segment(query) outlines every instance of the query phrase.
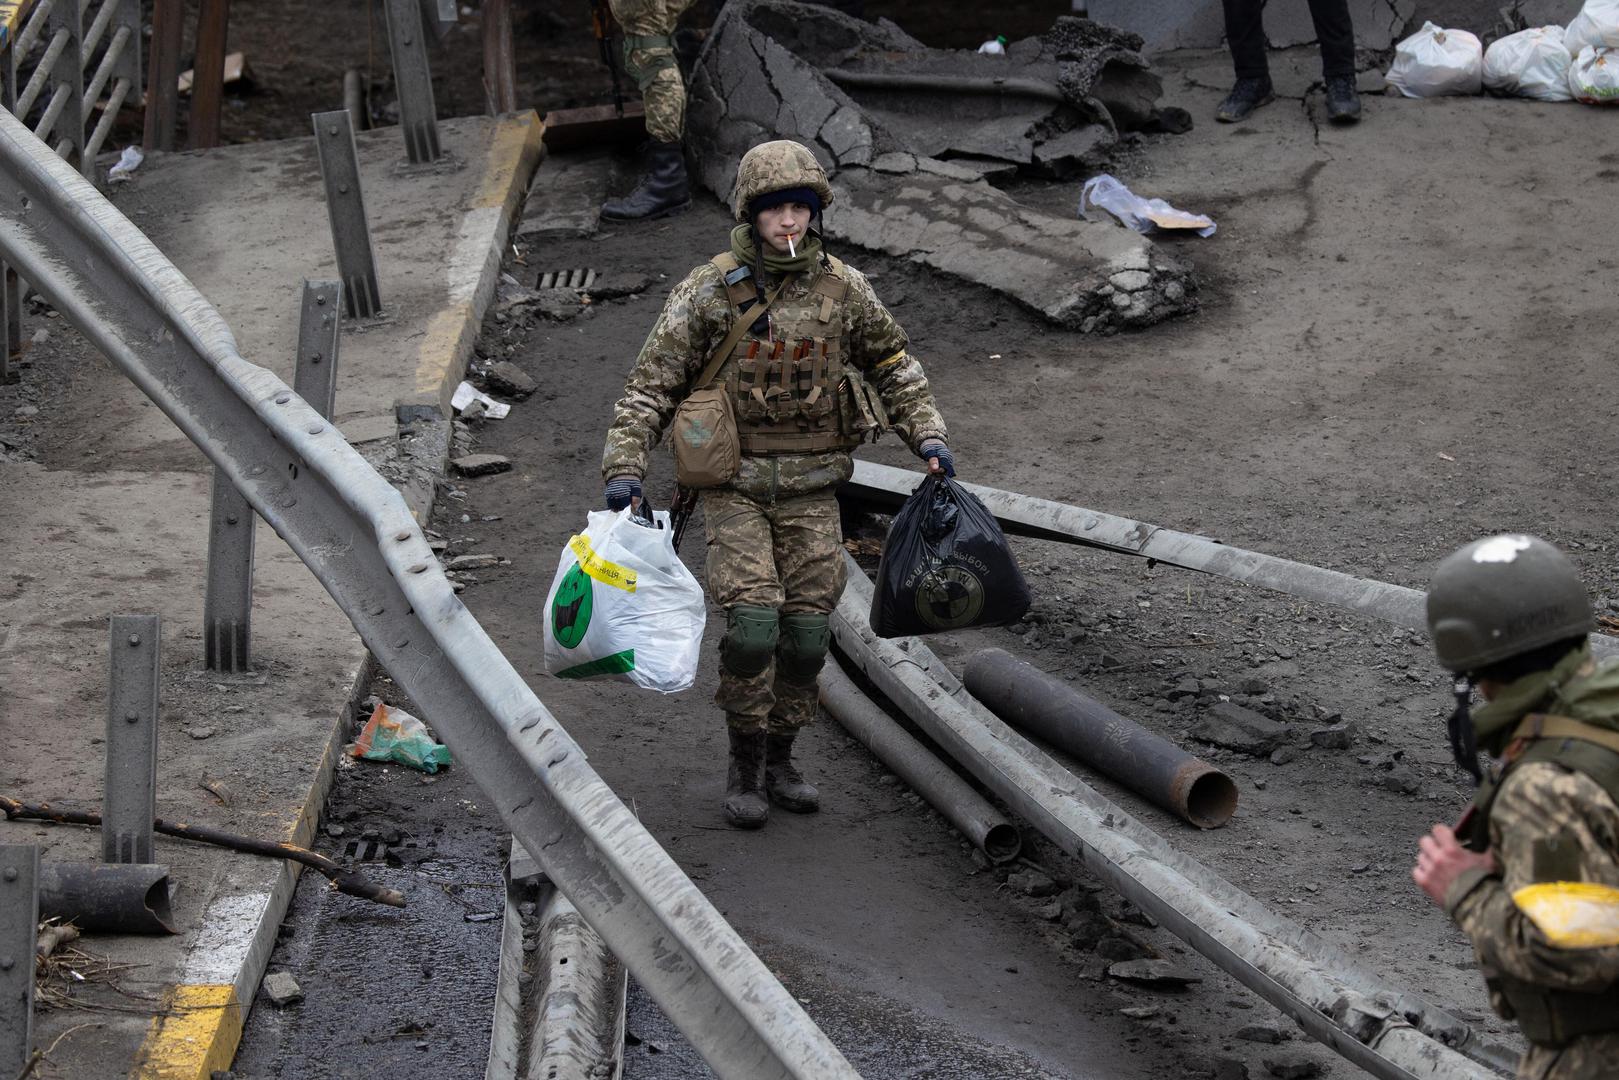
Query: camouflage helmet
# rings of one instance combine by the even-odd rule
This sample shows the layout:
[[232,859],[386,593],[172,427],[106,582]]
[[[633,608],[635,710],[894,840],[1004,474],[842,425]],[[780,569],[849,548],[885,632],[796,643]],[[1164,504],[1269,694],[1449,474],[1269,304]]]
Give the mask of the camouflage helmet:
[[739,164],[732,201],[735,220],[744,224],[748,219],[748,205],[759,196],[789,188],[804,187],[811,189],[820,197],[823,208],[833,203],[833,195],[825,169],[806,146],[792,140],[775,140],[755,146],[746,153]]
[[1439,663],[1452,672],[1467,673],[1556,642],[1587,634],[1595,628],[1590,598],[1567,557],[1552,544],[1528,535],[1500,535],[1474,541],[1444,559],[1437,568],[1426,599],[1427,622]]

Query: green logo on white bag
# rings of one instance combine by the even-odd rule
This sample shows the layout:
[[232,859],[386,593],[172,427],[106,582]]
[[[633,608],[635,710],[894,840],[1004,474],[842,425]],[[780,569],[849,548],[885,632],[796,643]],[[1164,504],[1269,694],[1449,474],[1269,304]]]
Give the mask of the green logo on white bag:
[[555,594],[551,614],[553,632],[556,640],[562,647],[570,649],[577,647],[585,636],[591,620],[593,591],[591,578],[577,562],[564,577]]

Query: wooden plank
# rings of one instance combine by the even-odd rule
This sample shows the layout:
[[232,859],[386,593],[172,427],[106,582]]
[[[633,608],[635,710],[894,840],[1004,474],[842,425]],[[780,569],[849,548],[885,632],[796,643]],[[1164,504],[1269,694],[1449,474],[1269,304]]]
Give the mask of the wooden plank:
[[201,0],[198,23],[190,127],[190,145],[194,149],[218,146],[221,138],[221,113],[224,79],[229,0]]
[[644,110],[640,102],[626,102],[622,118],[611,104],[553,111],[545,115],[544,142],[549,150],[559,150],[587,146],[600,146],[617,143],[635,143],[645,138]]

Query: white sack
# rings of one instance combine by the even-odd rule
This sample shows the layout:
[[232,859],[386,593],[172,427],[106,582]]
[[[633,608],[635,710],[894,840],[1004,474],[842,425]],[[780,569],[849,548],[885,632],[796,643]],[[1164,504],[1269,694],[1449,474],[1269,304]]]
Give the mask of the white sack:
[[1583,103],[1597,105],[1619,105],[1619,49],[1586,46],[1569,69],[1569,85],[1574,98]]
[[669,694],[690,687],[695,679],[706,614],[701,588],[674,550],[668,512],[654,511],[658,529],[636,523],[629,509],[590,512],[585,532],[572,537],[563,550],[543,613],[546,671],[560,678],[612,678]]
[[1528,29],[1503,37],[1491,44],[1484,54],[1482,79],[1484,87],[1504,93],[1544,101],[1571,101],[1568,73],[1573,59],[1565,45],[1563,27],[1553,26]]
[[1587,46],[1598,47],[1619,47],[1619,0],[1587,0],[1580,12],[1569,24],[1565,33],[1565,46],[1572,56],[1578,57]]
[[1444,29],[1429,21],[1420,30],[1397,45],[1395,60],[1385,79],[1407,97],[1422,98],[1446,95],[1473,95],[1482,92],[1483,49],[1478,38],[1467,31]]

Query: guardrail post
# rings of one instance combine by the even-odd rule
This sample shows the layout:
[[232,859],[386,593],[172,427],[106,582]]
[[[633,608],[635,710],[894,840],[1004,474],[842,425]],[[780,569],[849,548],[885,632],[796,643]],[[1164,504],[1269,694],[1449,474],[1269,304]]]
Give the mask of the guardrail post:
[[400,125],[404,133],[408,159],[413,164],[429,164],[441,156],[430,70],[424,44],[423,23],[418,0],[385,0],[384,4],[394,76],[400,111]]
[[102,831],[102,861],[109,863],[153,863],[153,823],[155,815],[157,731],[160,673],[160,618],[156,615],[114,616],[110,621],[110,677]]
[[154,0],[144,122],[143,149],[148,150],[174,150],[178,113],[178,81],[180,56],[182,45],[184,0]]
[[[10,266],[0,262],[0,325],[0,379],[0,385],[16,382],[19,376],[10,364],[21,355],[21,295],[18,276]],[[14,112],[17,98],[15,41],[8,41],[4,48],[3,67],[0,67],[0,106],[8,112]]]
[[0,1076],[22,1076],[27,1067],[31,1053],[33,1003],[38,912],[39,851],[36,845],[0,845]]
[[196,149],[219,146],[221,134],[221,111],[229,4],[229,0],[201,0],[198,23],[193,71],[192,100],[189,135],[191,148]]
[[312,115],[335,251],[347,313],[352,318],[373,318],[381,312],[381,302],[374,255],[369,233],[360,179],[354,135],[348,110],[336,110]]
[[341,282],[305,280],[303,284],[294,384],[294,390],[324,418],[331,421],[335,406],[336,373],[340,335],[338,317],[342,287]]
[[249,669],[251,650],[251,618],[256,522],[254,511],[238,489],[216,468],[212,483],[208,558],[204,616],[205,666],[209,671],[244,672]]
[[[52,73],[52,96],[36,133],[52,145],[64,159],[78,153],[80,173],[93,180],[95,164],[84,151],[86,144],[82,40],[83,36],[82,6],[79,0],[59,0],[50,11],[48,27],[53,38],[64,28],[68,33],[66,46]],[[58,112],[54,123],[45,123],[53,111]]]

